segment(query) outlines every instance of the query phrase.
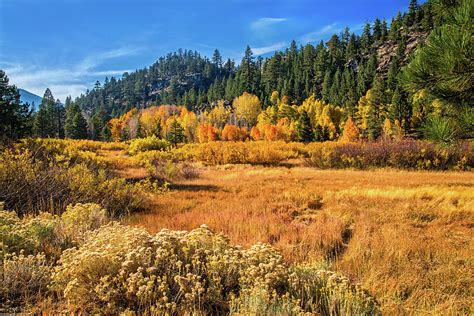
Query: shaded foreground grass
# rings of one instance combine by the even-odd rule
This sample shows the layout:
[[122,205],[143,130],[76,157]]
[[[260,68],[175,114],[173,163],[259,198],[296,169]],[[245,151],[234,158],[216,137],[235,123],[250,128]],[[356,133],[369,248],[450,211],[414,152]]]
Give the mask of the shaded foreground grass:
[[184,181],[176,184],[170,192],[154,196],[152,212],[132,215],[124,221],[129,224],[146,227],[152,234],[164,228],[190,230],[206,223],[211,229],[228,235],[232,243],[248,246],[258,242],[268,242],[281,252],[288,262],[325,261],[333,269],[364,285],[380,301],[385,312],[442,312],[469,313],[472,309],[473,267],[474,173],[435,172],[323,170],[304,168],[230,166],[203,169],[199,179]]

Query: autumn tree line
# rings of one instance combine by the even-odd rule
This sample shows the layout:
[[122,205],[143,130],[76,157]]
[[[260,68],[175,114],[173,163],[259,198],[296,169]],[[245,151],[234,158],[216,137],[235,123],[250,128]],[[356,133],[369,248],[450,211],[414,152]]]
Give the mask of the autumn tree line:
[[[312,96],[308,98],[300,105],[290,105],[286,97],[280,98],[276,90],[272,95],[272,104],[264,109],[258,96],[246,92],[232,101],[233,107],[228,107],[222,99],[215,107],[200,114],[190,111],[186,107],[169,105],[155,106],[140,110],[135,108],[120,117],[111,119],[109,123],[110,130],[108,134],[109,140],[120,141],[144,137],[154,137],[166,139],[173,143],[188,142],[198,142],[202,143],[219,140],[228,141],[262,140],[273,141],[279,140],[304,142],[334,140],[342,139],[348,141],[354,141],[369,137],[367,126],[367,118],[357,119],[347,118],[342,108],[326,104]],[[384,137],[393,138],[403,136],[403,131],[398,121],[392,123],[388,118],[384,123],[382,130]],[[365,108],[361,107],[361,111],[366,112]]]
[[[430,0],[420,6],[412,0],[406,13],[398,13],[390,22],[378,19],[365,25],[360,36],[347,29],[339,35],[335,34],[325,43],[300,47],[293,41],[290,47],[268,58],[254,57],[251,48],[247,48],[239,66],[232,60],[223,61],[218,49],[210,60],[193,51],[178,51],[161,58],[150,67],[131,73],[125,73],[121,79],[107,78],[103,85],[98,81],[94,88],[74,100],[68,97],[64,105],[54,99],[50,90],[46,90],[42,103],[30,123],[32,135],[44,137],[92,138],[102,140],[135,138],[152,134],[165,138],[172,129],[175,141],[201,141],[205,139],[278,139],[308,141],[334,140],[343,137],[345,129],[350,127],[355,138],[371,139],[408,135],[412,137],[423,137],[450,143],[456,139],[472,137],[473,107],[473,89],[472,6],[468,0]],[[160,104],[173,104],[181,106],[155,106]]]

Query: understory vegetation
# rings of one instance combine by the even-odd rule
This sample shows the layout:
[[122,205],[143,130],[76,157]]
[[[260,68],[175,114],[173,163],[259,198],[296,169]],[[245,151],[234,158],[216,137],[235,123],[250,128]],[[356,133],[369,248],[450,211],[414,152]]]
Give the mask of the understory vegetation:
[[104,160],[97,158],[95,154],[82,151],[69,152],[68,150],[64,151],[55,143],[46,142],[42,145],[40,142],[5,150],[0,156],[0,200],[4,201],[8,209],[16,210],[20,215],[24,213],[35,214],[42,211],[61,214],[69,204],[93,202],[98,203],[107,209],[114,216],[120,216],[143,208],[146,201],[145,191],[147,183],[128,183],[123,179],[112,176],[104,165]]
[[21,219],[13,212],[6,212],[0,205],[0,259],[0,299],[3,308],[13,311],[21,311],[28,307],[37,312],[50,308],[49,312],[77,312],[113,314],[130,311],[155,314],[212,313],[229,313],[233,314],[264,313],[300,314],[304,312],[332,315],[338,313],[379,314],[379,304],[364,289],[338,274],[309,265],[290,266],[284,263],[280,254],[267,244],[257,244],[248,249],[231,246],[225,236],[214,233],[204,225],[189,232],[164,230],[153,236],[143,229],[125,226],[109,221],[106,211],[95,204],[78,204],[68,206],[66,212],[59,216],[43,213],[38,216],[27,216]]
[[466,142],[449,147],[441,147],[429,142],[406,139],[397,141],[389,140],[382,140],[375,142],[330,142],[305,144],[296,142],[287,143],[282,141],[278,142],[257,141],[239,142],[211,142],[204,144],[187,144],[181,147],[167,150],[143,152],[135,156],[137,160],[143,162],[160,159],[172,159],[178,161],[192,160],[211,166],[218,165],[235,164],[272,165],[284,164],[293,159],[304,159],[307,165],[318,168],[349,168],[362,169],[387,167],[391,168],[421,170],[470,170],[474,165],[474,159],[472,143]]
[[[185,313],[256,314],[372,314],[407,311],[416,306],[425,311],[467,312],[466,295],[471,283],[454,276],[469,268],[467,252],[472,242],[460,233],[472,214],[472,198],[469,194],[469,184],[465,188],[448,172],[445,180],[425,183],[417,189],[415,182],[398,187],[388,187],[390,176],[403,177],[403,171],[394,169],[429,170],[471,170],[473,165],[472,145],[468,142],[449,147],[440,147],[424,141],[406,140],[393,141],[304,143],[276,141],[219,142],[179,145],[152,137],[126,142],[110,143],[84,140],[30,139],[5,147],[0,156],[0,260],[0,295],[2,311],[116,313],[128,312],[181,314]],[[318,174],[327,168],[371,169],[372,177],[382,172],[393,172],[374,187],[343,183],[362,176],[346,169],[347,176]],[[450,228],[460,232],[458,236],[467,246],[466,251],[445,245],[442,250],[435,247]],[[320,179],[321,183],[309,184],[307,179]],[[404,238],[418,239],[417,243],[408,243]],[[436,273],[423,267],[437,267]],[[436,186],[452,181],[449,187]],[[450,237],[444,242],[458,243]],[[386,211],[396,209],[396,215]]]

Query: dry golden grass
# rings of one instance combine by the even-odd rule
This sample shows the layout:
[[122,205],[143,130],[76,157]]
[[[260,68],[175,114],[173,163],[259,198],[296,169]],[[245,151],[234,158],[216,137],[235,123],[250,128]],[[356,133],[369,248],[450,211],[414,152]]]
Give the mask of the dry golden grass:
[[363,284],[379,299],[386,313],[469,313],[473,311],[474,267],[474,245],[473,238],[474,216],[474,174],[470,172],[413,172],[389,170],[362,171],[340,170],[317,170],[309,168],[261,167],[241,165],[203,169],[199,179],[184,181],[174,185],[170,192],[155,196],[152,212],[134,215],[124,221],[130,224],[146,227],[152,234],[163,228],[190,230],[206,223],[211,229],[227,234],[233,243],[247,246],[261,241],[270,243],[280,250],[288,262],[326,261],[336,270]]

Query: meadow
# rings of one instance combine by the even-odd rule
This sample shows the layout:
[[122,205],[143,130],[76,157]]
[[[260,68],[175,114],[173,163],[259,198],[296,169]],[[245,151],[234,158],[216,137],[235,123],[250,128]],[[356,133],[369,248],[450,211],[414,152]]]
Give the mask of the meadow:
[[285,167],[233,166],[203,169],[199,178],[174,184],[173,190],[155,198],[152,211],[133,215],[124,221],[128,224],[143,227],[152,232],[158,232],[164,227],[180,230],[190,230],[205,222],[213,231],[220,231],[229,236],[231,243],[249,246],[259,241],[271,244],[283,255],[285,261],[293,263],[312,262],[341,273],[366,287],[381,303],[383,311],[390,314],[411,313],[469,313],[472,309],[472,289],[474,285],[472,259],[474,248],[472,230],[474,203],[474,175],[470,173],[448,172],[416,172],[393,170],[317,170],[305,167]]
[[152,314],[168,313],[299,314],[306,312],[327,315],[352,314],[420,314],[431,313],[472,314],[473,264],[474,183],[472,145],[467,143],[451,148],[439,148],[422,141],[359,143],[218,142],[174,147],[161,140],[145,138],[123,143],[37,139],[23,142],[3,151],[0,160],[0,200],[4,202],[0,216],[1,300],[5,311],[94,312],[116,313],[134,311]]

